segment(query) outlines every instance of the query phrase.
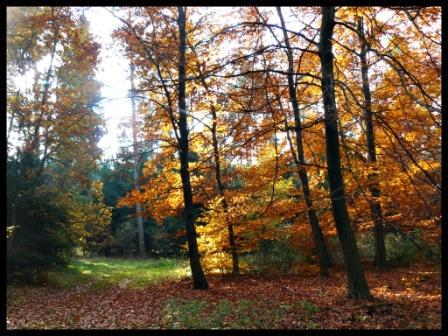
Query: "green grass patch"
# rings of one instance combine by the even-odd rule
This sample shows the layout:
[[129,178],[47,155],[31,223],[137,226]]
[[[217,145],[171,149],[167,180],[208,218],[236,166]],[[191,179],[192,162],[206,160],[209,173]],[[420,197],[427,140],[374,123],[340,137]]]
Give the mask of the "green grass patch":
[[[232,302],[225,299],[212,303],[202,299],[184,300],[186,299],[172,299],[167,302],[164,311],[163,328],[173,329],[269,329],[298,327],[305,329],[316,329],[320,327],[314,320],[315,316],[319,313],[320,309],[312,303],[307,301],[302,301],[294,302],[290,304],[286,303],[274,304],[270,301],[260,302],[242,299],[237,301]],[[293,319],[297,321],[295,325],[288,323]]]
[[58,287],[67,288],[71,288],[83,285],[88,285],[94,288],[102,288],[117,285],[132,288],[141,288],[159,281],[166,280],[174,280],[191,276],[187,261],[178,259],[132,259],[98,258],[90,258],[74,260],[65,268],[54,271],[48,273],[48,284]]

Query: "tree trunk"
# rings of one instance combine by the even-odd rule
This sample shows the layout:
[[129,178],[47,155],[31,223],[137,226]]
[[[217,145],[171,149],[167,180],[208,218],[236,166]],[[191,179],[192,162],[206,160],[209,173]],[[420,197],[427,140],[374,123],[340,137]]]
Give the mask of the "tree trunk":
[[321,63],[322,78],[321,79],[325,116],[326,152],[327,156],[328,174],[331,196],[331,201],[335,223],[343,254],[348,280],[348,291],[349,297],[357,299],[367,299],[371,297],[359,255],[354,234],[349,222],[349,218],[344,195],[344,189],[339,152],[339,138],[337,125],[338,117],[335,100],[332,47],[331,40],[335,23],[334,19],[335,11],[334,7],[322,7],[322,12],[321,35],[319,45],[319,52]]
[[208,289],[208,284],[200,263],[196,234],[193,215],[193,205],[192,190],[190,180],[188,157],[189,147],[185,95],[185,64],[186,30],[185,8],[178,6],[178,13],[179,39],[179,62],[178,66],[179,86],[178,100],[179,114],[179,127],[180,139],[179,148],[180,170],[184,201],[184,218],[186,227],[188,244],[188,249],[194,289]]
[[[134,187],[135,191],[140,189],[138,169],[138,160],[139,162],[137,147],[137,139],[136,116],[135,96],[134,75],[134,68],[131,63],[131,74],[130,78],[131,82],[131,94],[132,116],[132,125],[133,147],[133,167]],[[138,236],[138,244],[139,255],[142,259],[146,256],[146,252],[144,236],[144,232],[142,214],[142,207],[140,203],[136,203],[135,207],[136,211],[137,230]]]
[[[372,119],[371,98],[371,94],[369,85],[368,70],[368,66],[366,57],[367,53],[367,47],[364,36],[363,20],[359,17],[358,24],[358,32],[361,44],[361,50],[360,54],[362,79],[362,89],[364,97],[364,114],[368,152],[368,162],[375,163],[377,162],[375,150],[375,139]],[[384,237],[383,217],[380,203],[378,200],[380,193],[379,185],[376,180],[377,176],[376,170],[374,173],[370,173],[368,177],[369,183],[369,190],[373,199],[370,203],[372,218],[374,222],[375,248],[375,266],[380,269],[385,269],[387,265],[386,252]]]
[[302,163],[305,163],[303,146],[302,141],[302,137],[300,113],[293,75],[293,54],[290,45],[283,16],[282,15],[280,7],[277,7],[277,11],[281,22],[288,61],[288,74],[287,74],[289,94],[290,101],[292,105],[294,115],[296,142],[297,157],[293,155],[295,159],[303,191],[305,201],[308,211],[308,215],[309,223],[311,227],[315,244],[318,254],[321,277],[329,275],[328,269],[330,265],[330,258],[325,243],[324,239],[313,204],[309,185],[308,176],[305,168]]
[[215,107],[212,105],[211,109],[213,121],[212,128],[212,139],[214,152],[215,170],[215,175],[218,189],[219,193],[222,198],[222,203],[224,212],[226,216],[226,219],[229,237],[229,241],[230,249],[232,257],[232,274],[239,274],[239,265],[238,254],[237,254],[235,237],[232,224],[228,223],[227,216],[228,208],[228,204],[224,196],[224,188],[221,177],[220,157],[219,154],[218,142],[216,134],[217,119]]

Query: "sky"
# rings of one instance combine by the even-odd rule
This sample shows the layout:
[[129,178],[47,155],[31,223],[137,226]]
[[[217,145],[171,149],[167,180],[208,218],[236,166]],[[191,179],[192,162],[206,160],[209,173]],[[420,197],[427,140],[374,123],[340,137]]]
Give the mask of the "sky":
[[96,78],[103,83],[101,94],[104,99],[100,105],[100,111],[103,115],[106,122],[106,128],[107,132],[100,141],[99,145],[103,152],[103,158],[107,159],[115,156],[119,149],[120,144],[118,138],[121,131],[119,127],[119,123],[129,119],[131,115],[131,102],[127,95],[130,88],[129,71],[129,64],[112,39],[112,34],[113,30],[120,26],[120,21],[102,7],[90,7],[84,13],[90,24],[90,30],[94,37],[95,41],[99,42],[102,47],[100,55],[101,61]]

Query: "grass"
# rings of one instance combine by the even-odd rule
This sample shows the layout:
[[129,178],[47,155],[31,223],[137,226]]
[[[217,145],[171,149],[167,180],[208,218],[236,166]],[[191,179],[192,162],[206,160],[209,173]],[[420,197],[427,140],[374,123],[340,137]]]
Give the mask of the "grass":
[[284,321],[288,320],[297,319],[297,326],[304,329],[316,329],[320,327],[313,320],[316,315],[321,310],[317,306],[310,302],[304,300],[296,302],[292,304],[285,303],[275,304],[271,302],[263,302],[248,300],[242,299],[237,301],[231,302],[225,299],[221,299],[213,304],[207,300],[201,299],[183,300],[175,299],[171,299],[164,308],[164,328],[173,329],[263,329],[281,328],[284,327]]
[[142,288],[153,283],[165,280],[173,280],[191,276],[187,261],[178,259],[132,259],[98,258],[90,258],[88,259],[80,259],[72,261],[67,268],[57,270],[48,273],[48,284],[60,288],[71,288],[82,285],[88,285],[97,288],[103,288],[118,285],[134,288]]

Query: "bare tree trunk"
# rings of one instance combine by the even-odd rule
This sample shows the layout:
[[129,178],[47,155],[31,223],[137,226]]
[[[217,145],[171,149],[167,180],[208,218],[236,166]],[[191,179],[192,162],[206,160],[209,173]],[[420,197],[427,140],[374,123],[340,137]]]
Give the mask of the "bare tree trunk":
[[321,276],[328,276],[329,274],[328,269],[330,265],[330,259],[319,222],[313,204],[309,184],[308,176],[305,168],[302,163],[305,163],[303,146],[302,141],[302,127],[300,117],[300,112],[293,75],[293,53],[289,41],[283,16],[280,7],[277,7],[277,12],[281,22],[288,61],[288,72],[287,76],[290,102],[291,102],[293,110],[295,124],[296,146],[297,156],[293,155],[297,167],[298,173],[301,183],[305,201],[308,211],[308,218],[312,231],[314,240],[318,255]]
[[201,266],[200,261],[193,215],[193,205],[192,190],[190,180],[188,157],[189,149],[187,120],[185,96],[185,61],[186,39],[186,28],[185,7],[178,6],[178,13],[179,41],[179,62],[178,66],[179,86],[178,100],[179,116],[179,125],[180,141],[179,146],[180,172],[182,184],[184,203],[184,216],[187,234],[188,245],[188,249],[193,280],[193,289],[208,289],[208,284]]
[[348,213],[345,200],[343,180],[339,153],[338,116],[336,107],[334,87],[333,59],[331,39],[333,34],[335,10],[334,7],[322,7],[322,12],[321,35],[319,45],[319,53],[321,62],[322,80],[321,78],[325,117],[326,150],[331,199],[334,219],[343,254],[348,280],[348,291],[349,297],[357,299],[367,299],[371,297],[360,259],[353,230],[350,225]]
[[[134,189],[138,190],[140,189],[138,167],[139,159],[137,147],[137,139],[136,116],[135,96],[134,75],[134,68],[131,63],[131,74],[130,78],[131,82],[131,94],[132,116],[132,126],[133,148],[133,169],[134,185]],[[142,214],[142,205],[138,202],[135,206],[136,212],[136,216],[138,239],[138,245],[139,255],[142,259],[146,256],[146,250],[144,236],[144,232]]]
[[[359,17],[358,24],[358,32],[360,37],[361,47],[360,58],[361,62],[362,84],[362,89],[364,97],[364,114],[368,152],[368,162],[375,163],[377,162],[375,150],[375,139],[372,119],[371,98],[371,93],[369,85],[368,70],[368,66],[366,57],[367,53],[367,47],[364,36],[363,20]],[[372,218],[375,224],[374,228],[375,238],[375,266],[380,269],[385,269],[387,265],[386,252],[384,237],[383,217],[380,203],[378,199],[380,195],[379,183],[376,180],[378,175],[376,171],[368,175],[369,183],[369,190],[372,197],[371,208]]]

